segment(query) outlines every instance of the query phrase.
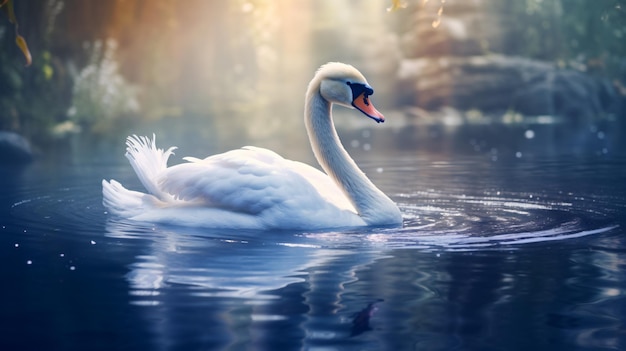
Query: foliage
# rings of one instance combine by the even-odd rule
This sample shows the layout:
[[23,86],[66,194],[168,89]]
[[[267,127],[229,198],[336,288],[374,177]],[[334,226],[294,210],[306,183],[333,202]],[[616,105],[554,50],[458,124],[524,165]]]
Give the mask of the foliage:
[[138,92],[137,88],[129,84],[121,74],[119,70],[119,66],[114,57],[117,46],[115,40],[107,40],[106,42],[98,41],[86,46],[90,52],[88,63],[75,78],[72,99],[72,104],[68,111],[68,115],[72,121],[82,127],[87,127],[90,131],[100,133],[110,131],[115,124],[119,124],[123,120],[127,120],[139,111]]
[[578,65],[582,69],[589,69],[608,75],[616,75],[622,69],[623,61],[626,57],[626,46],[622,44],[626,38],[626,0],[599,0],[592,3],[587,0],[526,0],[524,1],[491,1],[500,6],[506,17],[514,20],[509,21],[510,38],[520,38],[511,42],[509,48],[511,54],[539,59],[559,62],[563,65]]
[[[32,65],[26,69],[22,63],[15,59],[15,44],[13,38],[14,25],[8,21],[0,21],[0,130],[15,131],[39,143],[49,140],[51,128],[63,118],[67,110],[71,88],[71,84],[65,64],[57,54],[50,50],[48,33],[59,11],[32,11],[37,8],[37,0],[25,2],[17,2],[14,9],[16,18],[20,18],[20,22],[26,22],[23,27],[28,35],[30,45],[37,48],[33,53]],[[59,0],[45,0],[46,5],[53,9],[58,9]]]
[[[374,4],[313,0],[299,2],[260,0],[241,0],[230,2],[187,0],[184,5],[174,5],[171,0],[86,1],[82,0],[0,0],[1,9],[9,15],[9,21],[0,19],[0,128],[16,131],[34,139],[49,138],[52,130],[69,131],[80,125],[84,132],[102,132],[129,121],[141,112],[142,119],[173,119],[178,116],[192,116],[221,131],[270,135],[277,129],[290,129],[285,123],[301,123],[298,117],[288,121],[260,116],[301,114],[301,100],[286,101],[285,95],[307,83],[312,68],[323,60],[352,60],[366,54],[373,65],[393,73],[395,54],[399,45],[393,32],[407,33],[415,29],[414,5],[422,8],[425,3],[439,12],[427,17],[431,27],[452,25],[444,22],[473,4],[500,22],[488,28],[472,28],[466,35],[479,35],[482,29],[502,32],[506,48],[501,53],[579,66],[615,78],[624,71],[626,24],[626,0],[485,0],[468,2],[464,0],[380,0]],[[18,56],[15,35],[25,35],[33,52],[32,66],[26,70]],[[365,36],[350,36],[351,32],[367,32],[385,40],[374,41]],[[389,62],[368,53],[380,51],[388,52]],[[425,41],[419,38],[405,45],[419,45]],[[12,18],[19,18],[21,34],[16,33],[17,23]],[[388,28],[371,25],[387,21]],[[206,120],[213,115],[229,117]],[[359,18],[348,25],[352,15]],[[10,16],[9,6],[16,12]],[[394,13],[386,14],[385,7]]]
[[0,0],[0,9],[4,10],[7,15],[9,19],[10,23],[14,24],[15,32],[15,38],[16,44],[22,52],[26,60],[26,66],[30,66],[32,63],[32,57],[25,39],[19,34],[18,29],[18,23],[14,13],[13,4],[13,0]]

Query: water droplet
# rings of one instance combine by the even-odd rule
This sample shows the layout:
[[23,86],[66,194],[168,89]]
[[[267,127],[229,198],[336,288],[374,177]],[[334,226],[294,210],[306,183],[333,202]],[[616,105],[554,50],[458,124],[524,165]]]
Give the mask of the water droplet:
[[355,139],[350,142],[351,147],[356,148],[358,148],[360,144],[361,143],[357,140]]
[[17,247],[15,248],[19,247],[19,243],[15,243],[14,246],[15,247]]
[[367,143],[363,145],[363,149],[366,151],[370,151],[371,149],[371,145]]
[[597,138],[602,140],[603,139],[605,138],[605,133],[602,131],[598,131],[597,134]]
[[62,253],[58,255],[61,257],[64,257],[64,253]]
[[535,132],[534,131],[529,129],[525,131],[524,135],[526,139],[533,139],[535,135]]
[[91,245],[95,245],[97,243],[93,240],[90,241]]
[[27,262],[27,265],[32,265],[33,261],[31,260],[27,260],[26,264]]
[[522,152],[518,152],[520,151],[516,152],[515,156],[517,157],[515,158],[521,158],[522,156]]
[[71,266],[68,268],[72,271],[73,271],[77,268],[75,266]]

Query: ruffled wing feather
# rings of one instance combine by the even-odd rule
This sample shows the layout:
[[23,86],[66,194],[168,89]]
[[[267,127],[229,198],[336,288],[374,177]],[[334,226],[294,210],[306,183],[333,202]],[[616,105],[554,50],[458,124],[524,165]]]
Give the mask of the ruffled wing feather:
[[342,192],[327,175],[314,168],[299,162],[290,161],[267,149],[252,147],[239,149],[212,156],[205,159],[185,158],[191,162],[169,167],[160,173],[157,182],[161,191],[171,194],[177,199],[190,203],[219,208],[232,211],[256,215],[268,210],[304,213],[317,211],[329,208],[345,210],[355,213],[354,208]]

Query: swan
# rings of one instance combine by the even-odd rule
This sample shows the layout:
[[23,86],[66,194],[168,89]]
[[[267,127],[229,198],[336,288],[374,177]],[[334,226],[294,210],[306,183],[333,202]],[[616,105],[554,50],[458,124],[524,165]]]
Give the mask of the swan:
[[156,138],[129,136],[125,155],[147,192],[130,191],[115,180],[103,180],[103,204],[111,214],[131,220],[200,227],[243,229],[324,229],[369,226],[398,226],[402,224],[401,212],[391,199],[375,186],[358,167],[341,144],[332,120],[332,104],[356,109],[378,123],[384,122],[384,117],[373,105],[369,98],[374,92],[362,74],[351,65],[332,62],[321,66],[308,85],[305,101],[305,127],[315,156],[325,173],[304,163],[288,160],[267,149],[249,146],[200,159],[191,157],[182,158],[188,162],[168,167],[166,162],[176,148],[160,149],[156,147]]

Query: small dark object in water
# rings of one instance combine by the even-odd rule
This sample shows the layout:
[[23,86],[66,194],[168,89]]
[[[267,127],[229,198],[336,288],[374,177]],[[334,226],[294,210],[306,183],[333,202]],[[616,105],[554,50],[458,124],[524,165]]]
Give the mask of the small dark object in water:
[[369,323],[372,316],[377,309],[376,304],[385,300],[379,299],[375,301],[368,304],[366,308],[355,314],[353,318],[352,324],[351,336],[356,336],[368,331],[372,330]]

